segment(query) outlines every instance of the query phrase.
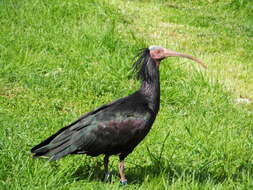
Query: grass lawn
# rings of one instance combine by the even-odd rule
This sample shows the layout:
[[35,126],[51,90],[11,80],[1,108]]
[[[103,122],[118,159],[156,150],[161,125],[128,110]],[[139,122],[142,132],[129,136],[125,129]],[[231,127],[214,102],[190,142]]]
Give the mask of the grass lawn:
[[[201,59],[208,65],[208,69],[204,70],[189,60],[176,58],[167,59],[160,65],[161,83],[161,108],[152,130],[142,143],[126,158],[126,172],[129,183],[128,189],[253,189],[253,43],[253,2],[245,0],[208,0],[190,1],[141,0],[137,1],[115,0],[111,1],[75,0],[70,1],[64,0],[0,0],[0,189],[114,189],[120,188],[117,168],[118,160],[116,156],[112,158],[110,164],[112,179],[110,183],[102,182],[103,166],[102,157],[93,158],[80,155],[67,157],[56,162],[49,162],[45,160],[31,158],[30,148],[83,114],[103,104],[134,92],[139,86],[131,70],[132,58],[138,49],[155,44],[193,55]],[[238,103],[238,97],[248,102]]]

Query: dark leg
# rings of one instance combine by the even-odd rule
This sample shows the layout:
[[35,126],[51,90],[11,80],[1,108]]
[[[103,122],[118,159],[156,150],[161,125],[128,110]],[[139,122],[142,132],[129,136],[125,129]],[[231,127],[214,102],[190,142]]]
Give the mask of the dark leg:
[[121,160],[120,158],[119,167],[120,181],[121,185],[127,185],[127,178],[126,180],[124,169],[125,169],[124,164],[124,159]]
[[108,170],[109,156],[107,155],[105,155],[104,160],[104,167],[105,175],[104,173],[105,177],[104,175],[104,181],[108,181],[110,176],[110,174]]

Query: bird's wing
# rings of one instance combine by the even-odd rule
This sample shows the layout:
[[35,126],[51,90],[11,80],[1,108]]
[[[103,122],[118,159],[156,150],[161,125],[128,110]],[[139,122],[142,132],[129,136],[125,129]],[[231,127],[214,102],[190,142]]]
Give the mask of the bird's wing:
[[47,145],[54,139],[59,135],[63,133],[66,133],[70,127],[75,126],[80,126],[85,119],[89,116],[93,115],[103,110],[104,110],[109,107],[114,105],[114,104],[123,100],[124,99],[120,99],[118,100],[108,104],[105,104],[98,108],[81,116],[80,118],[68,125],[64,127],[59,130],[54,134],[37,145],[32,148],[31,151],[33,153],[35,153],[35,151],[44,146]]

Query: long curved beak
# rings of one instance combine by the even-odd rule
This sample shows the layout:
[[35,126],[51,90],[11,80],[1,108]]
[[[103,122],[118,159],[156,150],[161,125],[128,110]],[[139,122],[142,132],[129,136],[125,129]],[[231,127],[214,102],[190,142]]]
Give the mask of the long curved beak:
[[182,57],[190,59],[196,62],[202,66],[202,67],[207,68],[207,65],[206,65],[201,61],[198,59],[194,57],[193,56],[178,52],[166,49],[165,47],[164,49],[165,57]]

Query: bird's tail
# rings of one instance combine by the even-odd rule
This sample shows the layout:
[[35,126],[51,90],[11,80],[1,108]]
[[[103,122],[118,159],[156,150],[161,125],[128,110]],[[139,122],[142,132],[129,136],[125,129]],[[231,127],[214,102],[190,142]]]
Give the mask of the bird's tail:
[[74,146],[72,138],[71,138],[74,132],[75,131],[70,130],[69,126],[64,128],[63,128],[56,133],[45,140],[31,149],[31,151],[34,155],[32,156],[37,157],[46,157],[50,159],[51,161],[60,159],[62,157],[72,153],[77,149],[76,146]]

